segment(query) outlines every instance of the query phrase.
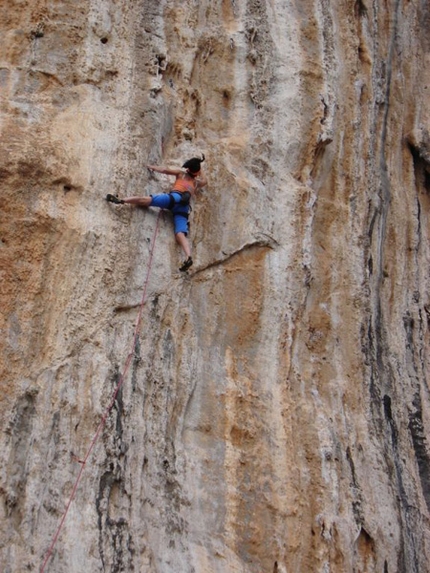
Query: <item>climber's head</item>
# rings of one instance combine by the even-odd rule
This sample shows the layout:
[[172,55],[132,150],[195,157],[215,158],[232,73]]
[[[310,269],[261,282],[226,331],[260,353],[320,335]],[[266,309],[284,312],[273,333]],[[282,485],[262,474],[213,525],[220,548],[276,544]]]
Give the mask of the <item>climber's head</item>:
[[188,160],[184,163],[182,167],[186,169],[188,173],[192,176],[196,176],[200,171],[201,167],[201,163],[205,160],[205,158],[204,154],[202,154],[202,158],[197,158],[195,157]]

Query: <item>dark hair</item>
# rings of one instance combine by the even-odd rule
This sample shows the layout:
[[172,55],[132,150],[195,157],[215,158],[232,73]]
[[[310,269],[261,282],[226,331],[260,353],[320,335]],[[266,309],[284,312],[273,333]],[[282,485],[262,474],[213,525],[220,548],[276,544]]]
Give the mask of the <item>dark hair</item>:
[[202,154],[202,158],[199,158],[195,157],[188,160],[184,163],[182,167],[187,169],[191,174],[195,174],[199,172],[201,168],[201,163],[204,162],[205,158],[204,154]]

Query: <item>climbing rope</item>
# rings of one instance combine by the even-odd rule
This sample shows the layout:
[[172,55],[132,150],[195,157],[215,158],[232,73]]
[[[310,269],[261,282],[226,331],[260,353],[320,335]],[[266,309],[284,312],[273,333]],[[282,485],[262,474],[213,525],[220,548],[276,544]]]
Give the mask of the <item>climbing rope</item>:
[[135,326],[133,340],[131,348],[126,360],[124,368],[110,401],[106,408],[92,440],[84,458],[78,461],[81,465],[81,467],[73,487],[72,491],[61,520],[47,552],[43,563],[39,573],[44,573],[47,564],[51,556],[62,529],[82,476],[88,460],[103,429],[106,423],[107,418],[115,403],[118,394],[123,384],[133,357],[134,356],[142,318],[143,310],[146,300],[147,288],[151,271],[156,238],[158,233],[160,219],[163,215],[163,211],[160,210],[157,217],[156,224],[151,243],[147,272],[144,284],[143,291],[138,314]]

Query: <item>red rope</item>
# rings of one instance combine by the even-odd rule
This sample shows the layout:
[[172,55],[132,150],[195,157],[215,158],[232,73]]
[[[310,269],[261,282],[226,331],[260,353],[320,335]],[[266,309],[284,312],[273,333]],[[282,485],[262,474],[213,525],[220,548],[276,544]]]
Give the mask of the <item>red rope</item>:
[[134,355],[142,318],[143,310],[146,300],[146,295],[152,264],[156,238],[158,233],[160,218],[162,214],[162,210],[160,210],[157,218],[156,225],[153,235],[150,250],[149,262],[138,315],[136,322],[134,333],[132,346],[125,363],[124,369],[107,408],[106,408],[85,456],[83,460],[78,460],[81,465],[81,467],[70,496],[63,515],[40,570],[40,573],[44,573],[47,564],[51,556],[62,529],[70,507],[75,495],[83,473],[88,459],[92,452],[101,432],[105,425],[108,416],[115,403],[116,398],[123,384],[132,359]]

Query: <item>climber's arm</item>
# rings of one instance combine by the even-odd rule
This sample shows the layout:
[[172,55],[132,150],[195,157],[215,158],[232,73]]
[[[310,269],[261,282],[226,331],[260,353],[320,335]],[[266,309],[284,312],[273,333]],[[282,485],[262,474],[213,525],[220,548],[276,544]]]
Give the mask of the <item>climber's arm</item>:
[[169,169],[164,167],[160,167],[153,165],[147,165],[147,168],[152,171],[163,174],[170,175],[178,176],[182,173],[182,169]]

